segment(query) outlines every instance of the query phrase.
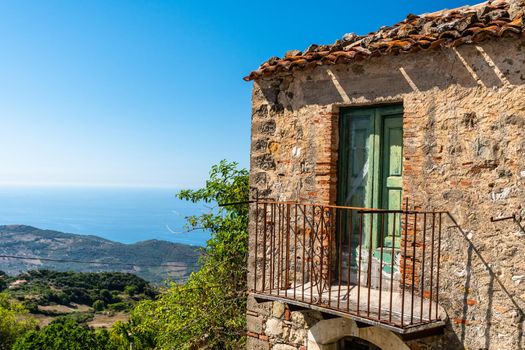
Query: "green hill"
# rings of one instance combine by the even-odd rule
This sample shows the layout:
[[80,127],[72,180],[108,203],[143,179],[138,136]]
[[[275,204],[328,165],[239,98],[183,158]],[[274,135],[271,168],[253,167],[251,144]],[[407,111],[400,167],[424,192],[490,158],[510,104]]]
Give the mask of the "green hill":
[[71,260],[96,262],[91,264],[37,260],[25,260],[0,257],[0,270],[4,271],[10,275],[14,275],[31,270],[44,269],[60,271],[92,272],[113,271],[133,273],[153,283],[161,283],[168,279],[179,280],[197,269],[197,261],[200,253],[197,247],[157,240],[151,240],[130,244],[124,244],[89,235],[79,235],[49,230],[44,230],[24,225],[8,225],[0,227],[0,255],[31,257],[37,257],[56,260]]
[[97,327],[108,327],[118,320],[126,320],[131,309],[140,301],[146,299],[152,300],[158,293],[158,289],[143,279],[134,274],[118,272],[62,272],[46,270],[33,270],[14,276],[7,276],[0,270],[0,289],[12,299],[16,300],[26,307],[42,327],[52,322],[65,322],[70,319],[80,323],[85,323]]

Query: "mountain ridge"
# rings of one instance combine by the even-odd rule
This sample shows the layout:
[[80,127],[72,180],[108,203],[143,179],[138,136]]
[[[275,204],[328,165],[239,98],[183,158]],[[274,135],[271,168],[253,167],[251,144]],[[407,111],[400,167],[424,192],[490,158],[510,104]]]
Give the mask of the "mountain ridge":
[[82,235],[38,228],[32,226],[19,224],[0,225],[0,255],[36,257],[48,259],[90,261],[98,262],[101,264],[83,264],[75,262],[58,262],[35,260],[27,260],[8,258],[0,258],[0,269],[11,275],[34,269],[51,269],[61,271],[93,272],[100,271],[116,271],[133,273],[154,283],[160,283],[168,279],[181,279],[197,269],[197,261],[200,254],[200,247],[193,246],[154,239],[128,244],[113,241],[94,235]]

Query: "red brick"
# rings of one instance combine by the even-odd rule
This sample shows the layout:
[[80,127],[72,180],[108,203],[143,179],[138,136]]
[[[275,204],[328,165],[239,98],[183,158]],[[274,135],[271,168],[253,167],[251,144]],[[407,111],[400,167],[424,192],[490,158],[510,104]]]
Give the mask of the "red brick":
[[253,332],[247,331],[246,335],[250,337],[259,338],[259,334]]
[[291,319],[291,313],[289,308],[286,308],[285,311],[284,315],[284,319],[287,321],[290,321]]
[[460,186],[465,187],[471,187],[472,185],[472,181],[470,180],[461,180],[460,182]]
[[453,321],[456,324],[462,324],[467,325],[471,322],[465,319],[458,318],[454,318]]

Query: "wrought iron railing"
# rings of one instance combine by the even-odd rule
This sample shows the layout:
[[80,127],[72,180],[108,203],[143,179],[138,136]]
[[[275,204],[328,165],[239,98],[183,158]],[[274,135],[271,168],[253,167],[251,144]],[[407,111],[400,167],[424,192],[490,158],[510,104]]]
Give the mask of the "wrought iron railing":
[[253,213],[255,235],[251,253],[254,265],[251,291],[258,296],[278,300],[283,299],[291,303],[350,316],[367,323],[380,324],[402,331],[407,329],[442,321],[443,316],[439,306],[442,222],[446,212],[433,211],[399,210],[385,210],[287,202],[257,201]]

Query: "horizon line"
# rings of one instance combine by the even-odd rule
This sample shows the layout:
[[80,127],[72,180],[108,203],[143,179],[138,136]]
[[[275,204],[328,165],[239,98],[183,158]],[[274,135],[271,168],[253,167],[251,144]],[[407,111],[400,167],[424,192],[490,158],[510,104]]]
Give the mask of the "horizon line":
[[107,183],[20,183],[4,182],[0,182],[0,188],[14,188],[29,187],[68,188],[134,188],[138,189],[142,188],[161,189],[171,188],[172,189],[186,189],[184,188],[195,189],[200,187],[198,186],[189,186],[170,184],[129,184]]

